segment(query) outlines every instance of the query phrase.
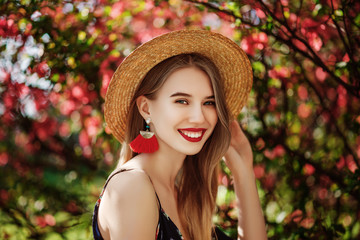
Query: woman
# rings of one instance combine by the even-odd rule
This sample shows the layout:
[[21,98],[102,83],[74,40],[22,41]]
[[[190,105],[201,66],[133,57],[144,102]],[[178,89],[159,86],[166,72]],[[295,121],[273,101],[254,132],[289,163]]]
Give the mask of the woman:
[[227,165],[232,172],[239,209],[239,239],[266,239],[265,225],[261,210],[252,167],[252,148],[235,120],[247,98],[252,84],[252,73],[250,64],[244,52],[233,42],[222,35],[200,30],[182,30],[160,36],[140,46],[122,62],[114,74],[108,89],[105,102],[105,119],[114,136],[122,143],[121,162],[108,179],[94,211],[93,226],[95,239],[192,239],[197,240],[212,239],[229,239],[211,224],[212,216],[214,212],[217,189],[217,173],[220,160],[224,156]]

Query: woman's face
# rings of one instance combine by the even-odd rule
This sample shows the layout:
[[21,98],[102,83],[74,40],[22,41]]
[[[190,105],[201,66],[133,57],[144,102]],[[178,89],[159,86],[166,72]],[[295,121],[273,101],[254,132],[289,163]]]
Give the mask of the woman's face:
[[210,80],[206,73],[195,67],[189,67],[178,70],[171,74],[157,93],[155,99],[149,101],[149,111],[151,119],[151,130],[155,132],[159,143],[160,150],[173,150],[188,155],[192,155],[196,154],[200,151],[204,144],[211,134],[218,120],[215,104],[215,100],[213,91]]

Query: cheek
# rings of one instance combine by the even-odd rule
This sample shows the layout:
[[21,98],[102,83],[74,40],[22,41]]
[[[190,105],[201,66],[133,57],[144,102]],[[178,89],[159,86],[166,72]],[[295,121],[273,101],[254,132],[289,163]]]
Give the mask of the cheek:
[[179,120],[179,111],[176,111],[175,108],[170,106],[169,104],[164,103],[162,104],[158,104],[152,108],[151,114],[153,123],[155,124],[157,129],[173,124],[178,120]]
[[209,117],[209,123],[210,121],[212,125],[215,126],[218,120],[218,117],[216,109],[212,109],[214,110],[210,112]]

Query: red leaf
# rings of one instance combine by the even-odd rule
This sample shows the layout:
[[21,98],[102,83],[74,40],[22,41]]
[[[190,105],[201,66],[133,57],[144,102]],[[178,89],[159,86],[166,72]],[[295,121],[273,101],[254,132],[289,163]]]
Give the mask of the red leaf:
[[337,160],[336,166],[338,170],[339,168],[339,170],[343,168],[345,165],[345,160],[343,156],[342,155],[338,161]]
[[349,62],[350,60],[350,59],[347,53],[346,53],[343,58],[344,63],[345,62]]
[[260,18],[266,18],[266,15],[265,14],[261,9],[257,8],[254,10],[256,11],[256,15]]
[[310,164],[305,164],[303,168],[304,174],[308,176],[313,175],[314,171],[315,173],[315,168]]
[[36,225],[41,226],[39,227],[43,228],[47,226],[47,224],[44,217],[42,216],[37,216],[35,219]]
[[353,173],[355,173],[355,172],[358,168],[356,164],[352,155],[348,155],[346,158],[346,164],[348,169]]
[[265,169],[264,165],[260,164],[256,165],[255,165],[253,169],[254,171],[255,177],[258,179],[263,177],[265,173]]
[[308,217],[304,219],[303,219],[300,224],[302,227],[309,229],[314,225],[315,221],[313,218],[309,217]]
[[48,74],[50,73],[50,69],[46,62],[44,61],[40,63],[34,68],[36,69],[34,69],[36,73],[37,73],[40,78],[44,77]]
[[292,221],[298,223],[296,222],[300,222],[301,218],[302,220],[303,214],[302,210],[298,209],[296,210],[291,213],[291,217]]
[[305,44],[300,41],[296,39],[292,39],[293,44],[302,51],[306,51],[307,49],[308,48],[304,45]]
[[306,100],[308,97],[308,92],[306,88],[304,86],[300,85],[297,91],[298,93],[299,98],[302,100]]

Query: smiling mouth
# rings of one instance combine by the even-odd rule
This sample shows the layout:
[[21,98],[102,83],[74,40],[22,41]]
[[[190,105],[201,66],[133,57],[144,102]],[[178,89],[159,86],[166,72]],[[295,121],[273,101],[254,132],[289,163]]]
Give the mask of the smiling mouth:
[[206,130],[207,129],[199,128],[191,128],[187,129],[180,129],[178,130],[182,137],[188,141],[193,142],[197,142],[201,141],[203,137]]

